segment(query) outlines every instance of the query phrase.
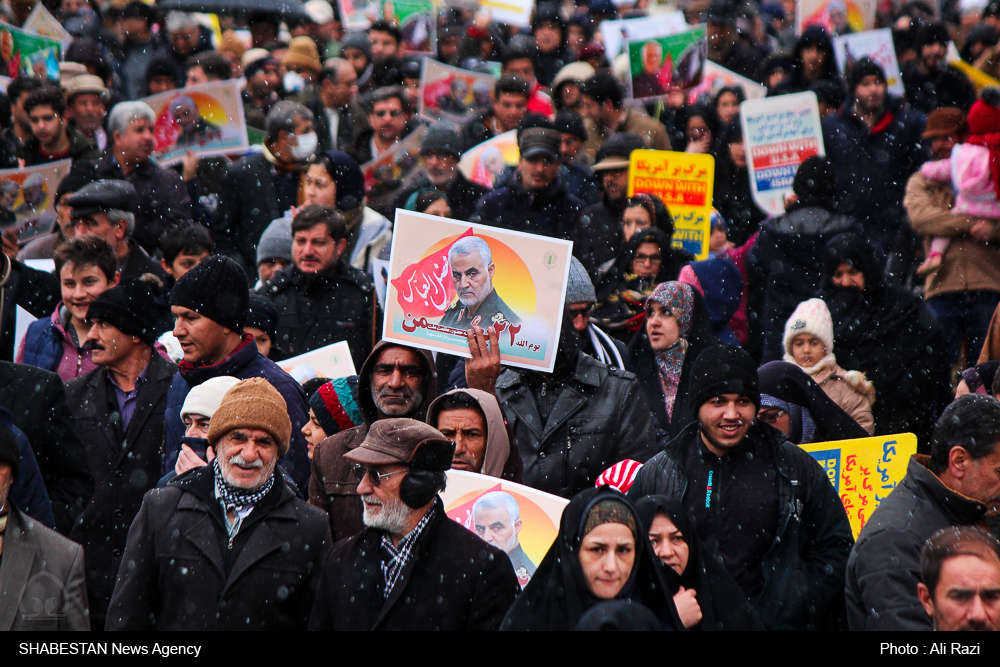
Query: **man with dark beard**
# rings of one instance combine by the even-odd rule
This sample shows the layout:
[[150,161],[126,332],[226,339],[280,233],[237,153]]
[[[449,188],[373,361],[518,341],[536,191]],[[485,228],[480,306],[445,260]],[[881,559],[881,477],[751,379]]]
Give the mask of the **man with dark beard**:
[[[437,492],[445,487],[445,470],[450,469],[456,446],[435,429],[416,420],[387,418],[373,424],[360,446],[343,455],[346,465],[351,466],[363,506],[364,532],[338,544],[325,563],[308,629],[319,630],[496,630],[518,593],[518,584],[508,555],[448,518]],[[394,412],[402,404],[390,400],[393,393],[380,390],[372,393],[375,402]]]

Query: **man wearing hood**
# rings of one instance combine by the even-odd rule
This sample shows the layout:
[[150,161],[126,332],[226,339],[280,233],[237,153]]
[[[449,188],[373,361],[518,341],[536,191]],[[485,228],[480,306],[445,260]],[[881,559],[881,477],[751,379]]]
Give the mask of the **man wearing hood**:
[[937,23],[923,26],[918,36],[918,58],[902,68],[902,78],[907,100],[913,108],[927,115],[939,107],[955,107],[967,112],[976,99],[976,91],[966,75],[946,62],[946,51],[951,38],[947,29],[943,24]]
[[536,71],[536,76],[540,84],[547,87],[551,85],[554,78],[561,68],[572,60],[566,49],[567,29],[566,23],[561,14],[558,4],[553,2],[538,3],[533,19],[531,27],[538,49]]
[[795,46],[793,57],[791,74],[774,87],[773,94],[777,95],[807,91],[812,83],[822,80],[829,81],[843,88],[843,81],[838,73],[832,40],[826,29],[818,25],[811,25],[804,29]]
[[500,478],[519,483],[522,477],[522,463],[517,449],[511,447],[503,413],[495,396],[479,389],[460,388],[451,391],[435,399],[428,408],[427,422],[457,444],[451,468]]

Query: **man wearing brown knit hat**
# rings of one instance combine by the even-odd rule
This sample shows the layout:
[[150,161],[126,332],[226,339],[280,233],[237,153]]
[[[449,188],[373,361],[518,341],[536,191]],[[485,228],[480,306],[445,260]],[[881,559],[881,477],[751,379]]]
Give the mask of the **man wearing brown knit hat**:
[[243,380],[228,390],[212,420],[207,438],[218,454],[211,465],[198,467],[147,494],[131,529],[106,624],[107,630],[302,630],[307,625],[321,567],[331,542],[326,514],[300,500],[276,469],[277,458],[288,450],[292,427],[282,395],[262,377]]

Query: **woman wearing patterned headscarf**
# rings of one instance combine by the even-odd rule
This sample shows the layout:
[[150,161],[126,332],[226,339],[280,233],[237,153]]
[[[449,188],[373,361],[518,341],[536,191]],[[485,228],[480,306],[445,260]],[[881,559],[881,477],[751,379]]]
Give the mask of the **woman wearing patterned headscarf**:
[[719,342],[712,333],[711,322],[701,297],[689,284],[672,281],[658,284],[645,302],[645,326],[628,347],[636,372],[659,426],[672,437],[695,419],[688,406],[687,389],[691,367],[700,351]]

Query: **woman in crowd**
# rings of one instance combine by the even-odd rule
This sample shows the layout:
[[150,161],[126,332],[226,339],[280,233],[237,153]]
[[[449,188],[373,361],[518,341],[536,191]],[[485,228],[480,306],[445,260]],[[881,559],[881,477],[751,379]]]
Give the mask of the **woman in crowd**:
[[585,613],[605,601],[627,601],[647,608],[657,617],[662,630],[679,630],[683,628],[671,597],[678,587],[678,578],[658,565],[649,540],[645,538],[638,515],[628,500],[618,491],[605,486],[584,490],[575,496],[563,512],[558,536],[501,625],[501,630],[573,630]]
[[643,530],[650,541],[654,552],[666,567],[672,569],[681,579],[681,585],[673,598],[679,617],[686,628],[692,630],[713,631],[764,630],[763,626],[743,592],[719,560],[705,545],[701,544],[681,504],[662,495],[650,495],[637,500],[636,507]]
[[715,179],[713,189],[713,205],[727,222],[727,237],[736,246],[742,246],[756,232],[767,215],[755,202],[751,190],[747,158],[741,125],[738,117],[729,122],[724,128],[721,135],[715,163]]
[[966,370],[959,374],[959,381],[955,393],[955,399],[969,393],[974,393],[990,395],[997,394],[993,389],[997,372],[1000,367],[1000,361],[993,361],[978,364]]
[[720,132],[720,124],[718,116],[712,106],[702,105],[695,105],[687,110],[685,126],[685,143],[684,152],[716,155],[716,150]]
[[727,86],[720,89],[716,94],[713,101],[713,106],[721,124],[725,126],[734,120],[739,121],[739,105],[746,100],[745,92],[741,86]]

